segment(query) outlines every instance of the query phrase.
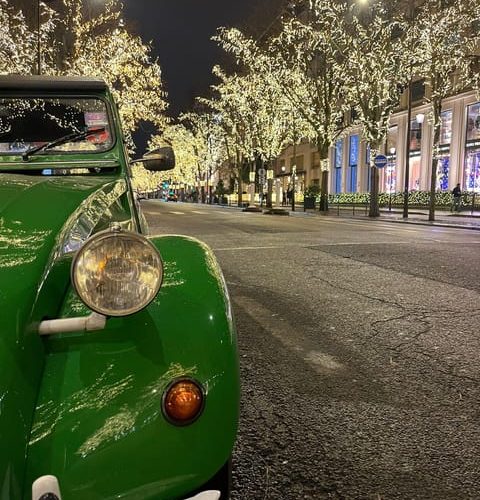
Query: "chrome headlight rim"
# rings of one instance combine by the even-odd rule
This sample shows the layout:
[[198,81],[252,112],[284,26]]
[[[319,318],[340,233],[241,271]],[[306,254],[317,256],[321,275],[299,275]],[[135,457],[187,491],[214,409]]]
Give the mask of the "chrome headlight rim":
[[[74,255],[71,266],[70,275],[72,285],[77,295],[84,304],[91,310],[99,314],[109,317],[124,317],[132,315],[146,308],[156,297],[163,283],[164,275],[164,263],[158,250],[148,238],[138,233],[126,230],[106,229],[98,232],[89,237]],[[84,251],[88,250],[88,248],[102,240],[121,237],[126,237],[135,240],[142,244],[147,244],[158,257],[161,270],[160,276],[150,299],[133,308],[131,308],[126,312],[107,311],[97,306],[79,293],[76,276],[76,270],[78,262]]]

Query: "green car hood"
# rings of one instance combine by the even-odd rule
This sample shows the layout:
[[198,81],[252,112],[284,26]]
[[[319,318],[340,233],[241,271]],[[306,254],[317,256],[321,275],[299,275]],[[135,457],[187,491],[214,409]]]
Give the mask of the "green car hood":
[[43,345],[33,325],[47,316],[54,317],[59,311],[68,283],[63,272],[55,287],[47,287],[56,262],[60,260],[62,255],[76,249],[101,220],[103,212],[125,192],[125,181],[112,176],[77,177],[73,176],[56,177],[32,176],[2,173],[0,177],[0,407],[0,498],[19,498],[21,494],[24,473],[26,449],[44,363]]

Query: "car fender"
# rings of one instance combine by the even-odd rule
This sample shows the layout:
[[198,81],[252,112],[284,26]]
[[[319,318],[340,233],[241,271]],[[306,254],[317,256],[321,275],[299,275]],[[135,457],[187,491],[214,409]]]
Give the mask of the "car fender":
[[[47,356],[29,443],[25,499],[33,481],[44,474],[58,477],[62,494],[70,500],[119,498],[170,499],[182,497],[208,481],[225,463],[231,454],[237,430],[239,407],[239,378],[236,336],[229,297],[221,271],[212,252],[206,245],[192,238],[168,235],[149,239],[160,251],[164,265],[164,280],[158,295],[144,310],[128,317],[108,319],[105,330],[93,333],[58,334],[45,340]],[[178,427],[169,423],[162,413],[162,396],[167,386],[178,377],[189,377],[201,382],[207,400],[201,416],[189,426]],[[88,313],[71,288],[65,299],[62,317],[71,317]]]

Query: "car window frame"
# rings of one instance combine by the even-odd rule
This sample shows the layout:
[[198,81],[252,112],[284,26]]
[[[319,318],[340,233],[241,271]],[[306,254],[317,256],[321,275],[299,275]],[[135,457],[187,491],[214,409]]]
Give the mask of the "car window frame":
[[[43,91],[38,93],[21,91],[22,92],[0,92],[0,99],[8,99],[30,98],[59,99],[63,98],[67,99],[71,98],[86,99],[97,99],[101,101],[105,104],[112,135],[112,142],[110,148],[100,151],[57,151],[50,149],[34,154],[38,157],[45,156],[76,156],[84,154],[92,155],[103,155],[112,151],[116,147],[118,139],[117,134],[115,116],[112,109],[110,100],[107,96],[100,94],[90,94],[71,92],[60,93],[56,92],[51,93]],[[22,156],[23,152],[0,152],[0,164],[4,157]]]

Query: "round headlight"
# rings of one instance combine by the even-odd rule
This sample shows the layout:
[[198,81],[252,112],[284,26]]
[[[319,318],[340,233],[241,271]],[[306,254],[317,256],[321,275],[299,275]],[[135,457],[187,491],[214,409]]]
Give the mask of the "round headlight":
[[158,250],[145,238],[135,233],[121,231],[115,232],[109,230],[98,233],[88,240],[78,252],[72,263],[72,280],[74,287],[82,301],[93,311],[108,316],[125,316],[139,311],[149,304],[157,294],[163,278],[163,266]]

